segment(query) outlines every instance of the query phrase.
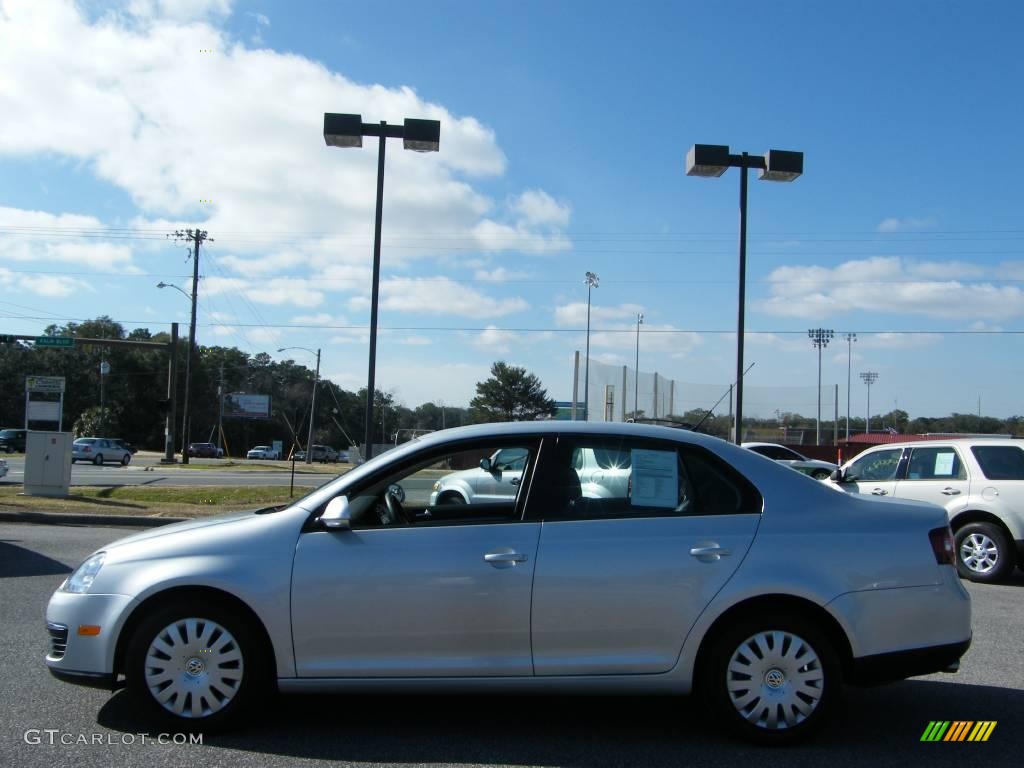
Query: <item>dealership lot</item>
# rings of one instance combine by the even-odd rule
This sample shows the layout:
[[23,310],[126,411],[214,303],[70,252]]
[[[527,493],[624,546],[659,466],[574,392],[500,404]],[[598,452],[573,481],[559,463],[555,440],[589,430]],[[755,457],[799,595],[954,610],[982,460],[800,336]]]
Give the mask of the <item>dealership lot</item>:
[[[52,589],[90,552],[133,529],[0,524],[0,646],[4,649],[1,673],[5,681],[4,724],[0,731],[0,764],[25,766],[63,764],[86,766],[144,762],[153,766],[192,764],[284,766],[331,759],[349,764],[534,765],[540,766],[746,764],[753,758],[766,765],[890,765],[927,760],[934,765],[961,765],[965,760],[996,764],[1016,762],[1024,744],[1019,722],[1024,706],[1024,659],[1019,651],[1024,630],[1024,577],[1020,572],[1005,586],[968,585],[974,601],[974,643],[957,675],[936,675],[878,688],[847,690],[845,712],[814,743],[792,750],[762,751],[730,741],[708,728],[696,703],[683,699],[488,697],[439,698],[293,697],[277,701],[257,724],[223,736],[205,735],[203,745],[156,744],[157,731],[143,744],[148,725],[138,720],[128,696],[64,685],[51,678],[41,662],[47,644],[42,614]],[[998,723],[987,744],[932,744],[919,742],[924,729],[933,720],[994,720]]]

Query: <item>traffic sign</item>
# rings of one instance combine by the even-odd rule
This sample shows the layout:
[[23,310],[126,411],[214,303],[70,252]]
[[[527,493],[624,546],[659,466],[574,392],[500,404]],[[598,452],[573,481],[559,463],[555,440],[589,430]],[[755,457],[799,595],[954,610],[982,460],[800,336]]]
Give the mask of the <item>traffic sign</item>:
[[74,337],[58,336],[43,336],[35,338],[34,345],[38,347],[46,347],[69,348],[74,346]]

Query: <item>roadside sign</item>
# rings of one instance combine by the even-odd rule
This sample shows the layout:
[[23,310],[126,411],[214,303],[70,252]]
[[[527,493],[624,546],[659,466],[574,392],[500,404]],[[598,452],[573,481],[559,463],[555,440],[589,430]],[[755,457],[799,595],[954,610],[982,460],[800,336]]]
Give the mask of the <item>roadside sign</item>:
[[34,345],[38,347],[70,348],[74,346],[74,337],[58,336],[41,336],[35,338]]
[[65,377],[49,376],[26,376],[25,387],[26,392],[56,393],[61,394],[65,392]]

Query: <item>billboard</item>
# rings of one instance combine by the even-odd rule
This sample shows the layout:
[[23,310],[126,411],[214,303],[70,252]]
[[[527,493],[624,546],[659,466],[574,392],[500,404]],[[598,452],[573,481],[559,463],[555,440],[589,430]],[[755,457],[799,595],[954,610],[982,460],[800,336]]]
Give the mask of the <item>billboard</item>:
[[230,418],[259,419],[269,419],[271,415],[271,396],[259,394],[229,393],[224,396],[223,408],[225,417]]

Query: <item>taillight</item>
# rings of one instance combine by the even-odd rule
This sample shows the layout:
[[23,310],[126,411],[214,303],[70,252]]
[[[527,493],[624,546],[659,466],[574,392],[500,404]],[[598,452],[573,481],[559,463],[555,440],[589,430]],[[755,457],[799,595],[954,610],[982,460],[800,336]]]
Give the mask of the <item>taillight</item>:
[[950,526],[945,526],[929,531],[929,538],[937,563],[941,565],[955,565],[955,542]]

